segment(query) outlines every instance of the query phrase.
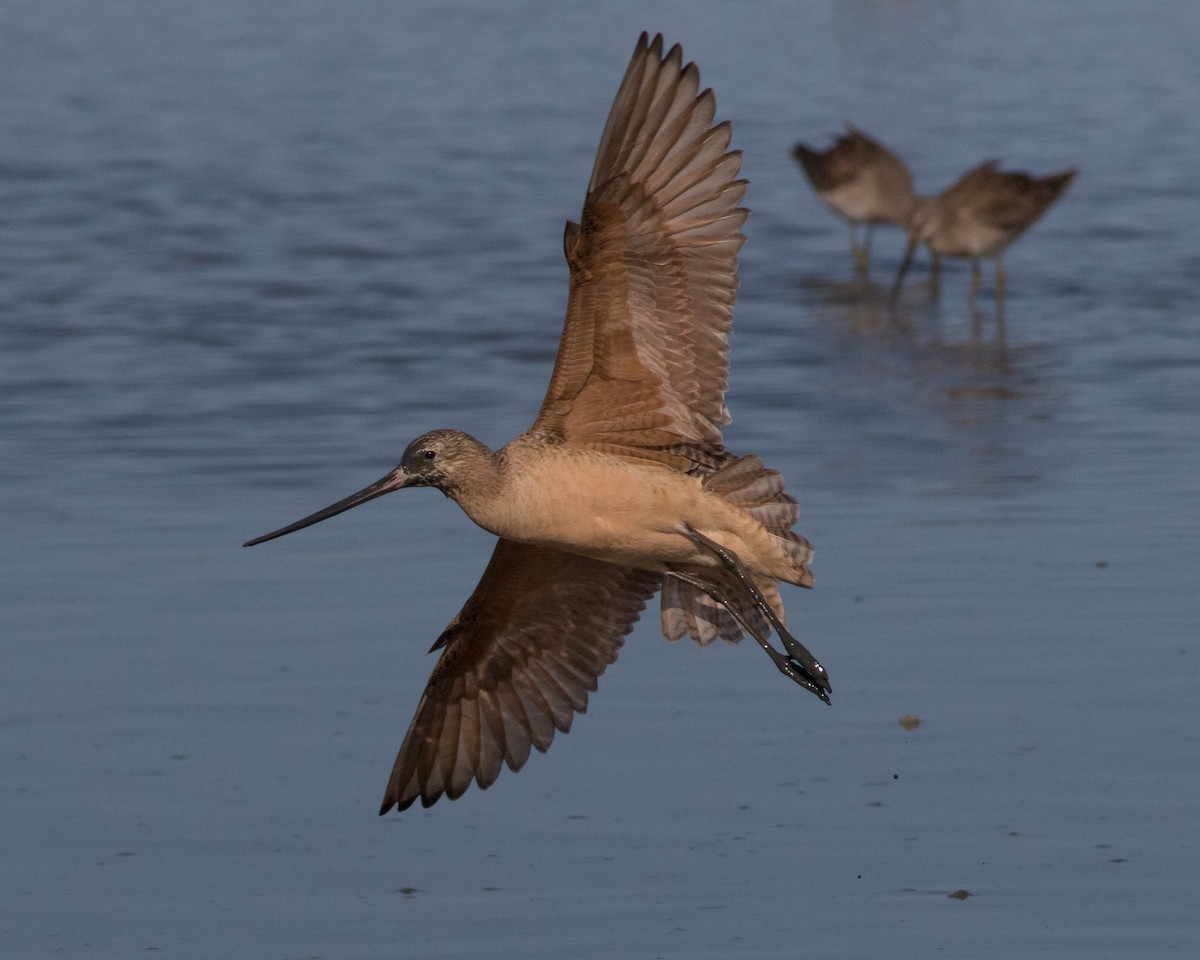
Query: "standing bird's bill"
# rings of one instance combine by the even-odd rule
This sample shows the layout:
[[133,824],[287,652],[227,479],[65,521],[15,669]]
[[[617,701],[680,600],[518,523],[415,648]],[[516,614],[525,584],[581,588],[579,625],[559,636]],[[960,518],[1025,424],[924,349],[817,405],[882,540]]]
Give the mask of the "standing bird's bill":
[[[736,292],[745,186],[728,122],[715,123],[715,98],[676,45],[664,54],[662,36],[640,36],[603,131],[580,219],[566,223],[563,246],[570,270],[570,294],[561,340],[545,399],[530,429],[496,452],[458,430],[436,430],[414,439],[393,472],[348,498],[246,545],[285,535],[397,489],[429,485],[452,497],[475,523],[499,536],[493,556],[471,597],[432,647],[441,652],[399,752],[380,812],[459,797],[473,782],[487,789],[505,765],[517,772],[533,750],[546,751],[557,732],[567,732],[654,592],[663,589],[663,632],[671,641],[687,635],[701,644],[751,633],[783,673],[828,702],[829,681],[823,667],[785,630],[776,579],[810,587],[811,546],[790,528],[799,514],[779,475],[755,457],[736,457],[723,446],[730,329]],[[617,497],[631,527],[614,535],[609,521]],[[749,552],[744,558],[720,540],[720,522],[729,521],[729,535]],[[781,654],[766,642],[773,628],[787,651]]]

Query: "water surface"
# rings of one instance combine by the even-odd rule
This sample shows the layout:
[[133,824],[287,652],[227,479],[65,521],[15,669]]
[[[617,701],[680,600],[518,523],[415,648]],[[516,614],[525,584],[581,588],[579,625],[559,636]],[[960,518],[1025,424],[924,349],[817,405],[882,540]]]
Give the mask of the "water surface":
[[[1180,4],[1153,19],[1127,4],[884,2],[726,4],[218,3],[9,3],[0,42],[0,514],[3,518],[0,725],[6,824],[0,868],[0,934],[13,956],[484,957],[1192,957],[1200,943],[1194,896],[1200,869],[1196,478],[1200,465],[1200,227],[1195,216],[1199,15]],[[817,551],[817,590],[785,593],[794,628],[832,672],[831,709],[782,680],[755,648],[667,646],[648,615],[569,736],[485,793],[379,820],[373,812],[433,660],[423,653],[468,595],[490,552],[490,538],[429,490],[389,498],[299,535],[246,552],[238,545],[382,476],[415,433],[452,425],[499,445],[528,425],[544,391],[565,301],[561,221],[577,214],[601,127],[637,33],[661,29],[697,60],[745,154],[750,217],[734,343],[728,444],[783,469]],[[870,282],[855,280],[844,230],[810,194],[787,154],[795,139],[822,142],[850,119],[902,152],[930,192],[987,156],[1041,172],[1075,164],[1083,172],[1062,203],[1010,251],[1003,332],[989,291],[968,306],[968,269],[951,263],[934,298],[919,264],[895,312],[883,303],[903,239],[881,231]]]

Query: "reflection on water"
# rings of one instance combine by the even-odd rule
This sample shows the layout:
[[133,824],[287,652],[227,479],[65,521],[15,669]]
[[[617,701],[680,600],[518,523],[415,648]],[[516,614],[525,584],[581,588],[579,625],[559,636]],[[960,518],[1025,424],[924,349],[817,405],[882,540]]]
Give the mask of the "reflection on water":
[[[1062,466],[1065,452],[1044,425],[1062,417],[1069,397],[1052,374],[1064,358],[1049,344],[1008,341],[1004,301],[982,296],[952,305],[939,296],[937,288],[913,285],[899,303],[891,301],[891,285],[858,275],[842,280],[805,274],[797,279],[796,293],[810,323],[833,338],[831,350],[858,357],[866,378],[838,384],[839,409],[829,416],[861,434],[855,438],[877,463],[868,473],[891,484],[905,477],[946,493],[977,495],[1009,489],[1013,482],[1037,483]],[[862,453],[847,462],[852,473],[864,473]],[[885,438],[874,432],[886,423]],[[863,477],[847,478],[860,485]]]
[[[1114,1],[1083,6],[1003,0],[969,11],[940,3],[768,4],[752,19],[737,5],[643,6],[428,4],[14,4],[0,36],[0,514],[4,521],[0,740],[9,831],[0,865],[4,943],[12,955],[374,956],[398,951],[533,959],[577,954],[794,958],[799,902],[811,953],[852,956],[1161,956],[1200,940],[1191,901],[1194,876],[1196,606],[1200,221],[1194,215],[1198,7],[1147,18]],[[647,27],[681,39],[715,89],[751,182],[731,375],[729,444],[783,470],[815,545],[817,589],[785,598],[799,638],[819,650],[839,684],[833,708],[801,702],[753,649],[666,646],[651,621],[638,628],[570,736],[486,793],[378,822],[372,814],[386,770],[432,663],[425,652],[475,584],[490,540],[436,495],[374,504],[267,555],[237,545],[387,470],[417,432],[459,426],[496,447],[526,428],[543,395],[567,292],[561,223],[577,215],[603,117],[636,34]],[[937,291],[915,270],[894,308],[887,301],[904,238],[880,230],[868,278],[855,277],[843,227],[812,196],[787,152],[851,118],[908,158],[925,193],[989,155],[1033,170],[1078,163],[1086,176],[1010,253],[1004,305],[985,287],[971,302],[968,270],[948,264]]]

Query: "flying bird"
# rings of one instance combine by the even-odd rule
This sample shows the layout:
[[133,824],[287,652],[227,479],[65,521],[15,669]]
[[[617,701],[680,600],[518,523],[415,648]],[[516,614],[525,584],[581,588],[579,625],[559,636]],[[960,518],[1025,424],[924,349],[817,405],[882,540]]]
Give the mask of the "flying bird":
[[389,778],[380,813],[459,796],[474,782],[487,789],[506,763],[514,772],[571,726],[650,598],[661,590],[661,626],[667,640],[689,637],[701,645],[751,635],[786,676],[829,703],[827,670],[787,630],[776,581],[811,587],[811,544],[791,529],[799,513],[779,474],[755,456],[737,457],[723,447],[728,354],[746,188],[728,121],[714,124],[715,98],[676,44],[664,56],[662,36],[641,35],[605,125],[579,222],[568,221],[563,237],[571,286],[564,327],[547,394],[530,429],[496,451],[459,430],[434,430],[412,440],[395,469],[361,491],[245,546],[291,533],[395,490],[423,486],[438,489],[499,540],[477,588],[432,647],[441,651]]
[[[846,133],[837,137],[828,151],[818,151],[798,142],[791,151],[821,201],[849,226],[852,253],[859,271],[865,274],[868,270],[872,226],[880,224],[906,225],[916,202],[911,172],[895,153],[848,123]],[[865,227],[862,245],[858,241],[858,228],[861,224]]]

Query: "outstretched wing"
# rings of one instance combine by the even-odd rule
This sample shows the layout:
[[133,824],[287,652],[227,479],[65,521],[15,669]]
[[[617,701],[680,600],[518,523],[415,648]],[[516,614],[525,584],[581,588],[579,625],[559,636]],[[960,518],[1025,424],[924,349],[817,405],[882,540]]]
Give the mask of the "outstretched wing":
[[380,813],[409,807],[418,797],[426,808],[444,794],[454,800],[475,780],[482,789],[492,785],[505,762],[515,772],[523,766],[533,746],[544,753],[557,731],[568,732],[575,713],[583,713],[598,679],[616,655],[661,578],[656,574],[619,567],[576,555],[501,539],[474,593],[435,644],[434,649],[444,648],[431,676],[393,768]]
[[744,240],[740,229],[749,211],[740,207],[747,182],[739,179],[741,152],[728,150],[731,130],[727,121],[714,126],[715,99],[710,89],[699,93],[699,71],[675,45],[664,57],[661,35],[651,43],[643,33],[618,92],[601,139],[580,224],[569,223],[563,240],[570,268],[570,295],[561,343],[546,398],[531,431],[567,443],[667,465],[683,470],[724,460],[720,428],[729,420],[724,400],[728,376],[728,340],[737,285],[737,254]]

